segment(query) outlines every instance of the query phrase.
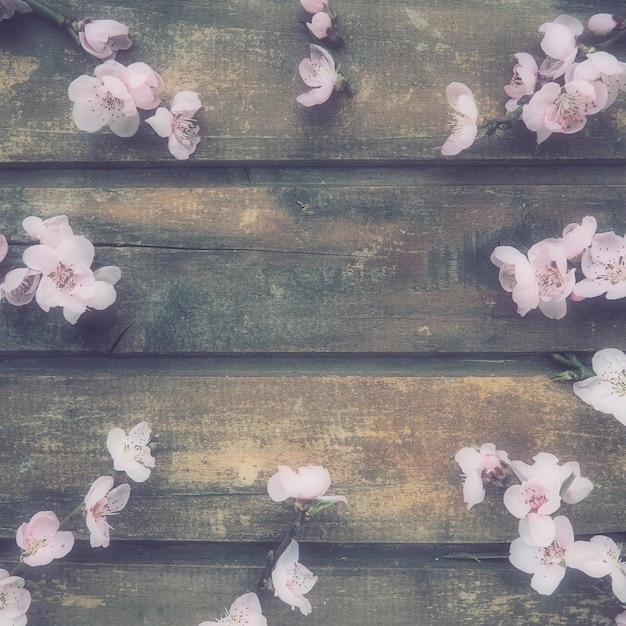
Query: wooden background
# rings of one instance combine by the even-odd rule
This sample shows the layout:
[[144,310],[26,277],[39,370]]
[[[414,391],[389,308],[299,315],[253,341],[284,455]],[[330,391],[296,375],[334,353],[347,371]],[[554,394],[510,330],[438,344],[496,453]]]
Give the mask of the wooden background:
[[0,503],[0,567],[11,569],[18,557],[14,529],[40,509],[54,509],[62,518],[82,499],[92,481],[111,467],[105,445],[107,430],[147,420],[157,435],[156,468],[148,482],[133,487],[128,509],[115,519],[111,548],[90,550],[85,529],[76,525],[79,543],[66,559],[26,572],[33,599],[28,624],[51,626],[138,624],[174,626],[218,618],[235,597],[255,586],[269,548],[275,547],[294,518],[289,505],[270,502],[265,484],[278,465],[324,464],[333,476],[332,492],[346,495],[350,503],[326,511],[301,532],[301,559],[320,579],[309,595],[314,613],[305,619],[266,593],[260,599],[273,625],[454,624],[611,624],[620,607],[606,583],[571,571],[553,597],[539,597],[506,559],[460,560],[446,557],[461,551],[506,556],[517,525],[496,497],[468,513],[462,499],[455,450],[490,440],[527,463],[541,450],[578,462],[597,487],[583,504],[565,509],[579,535],[624,533],[625,427],[579,402],[568,385],[551,382],[553,351],[575,351],[584,359],[602,347],[624,348],[625,304],[597,299],[572,305],[566,318],[556,323],[535,311],[520,319],[509,296],[501,290],[489,256],[495,245],[527,246],[592,213],[602,230],[626,231],[624,159],[625,96],[575,136],[553,136],[539,148],[524,127],[481,142],[453,160],[438,152],[448,132],[444,88],[453,79],[469,84],[484,115],[500,115],[515,52],[539,53],[539,25],[566,11],[584,21],[595,11],[623,12],[623,3],[535,0],[450,0],[437,2],[337,0],[338,27],[346,43],[335,55],[352,81],[355,95],[335,94],[326,105],[306,110],[294,101],[304,89],[296,69],[310,42],[298,0],[196,0],[59,4],[68,15],[114,18],[130,25],[134,44],[119,62],[147,61],[165,79],[167,104],[179,89],[193,89],[201,95],[201,144],[189,162],[176,162],[146,124],[133,139],[121,139],[106,131],[89,135],[74,128],[67,92],[69,82],[97,65],[54,26],[28,14],[0,23],[0,228],[12,245],[4,268],[19,264],[28,241],[20,224],[24,217],[67,214],[75,231],[95,241],[97,266],[115,264],[123,268],[117,303],[105,312],[88,312],[75,327],[64,322],[60,311],[0,305]]

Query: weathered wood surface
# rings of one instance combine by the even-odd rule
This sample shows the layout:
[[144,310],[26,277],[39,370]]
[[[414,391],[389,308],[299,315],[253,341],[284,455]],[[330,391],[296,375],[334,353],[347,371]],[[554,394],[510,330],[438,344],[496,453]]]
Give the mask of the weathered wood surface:
[[[521,591],[528,583],[528,575],[513,569],[506,560],[450,561],[444,556],[451,553],[447,546],[420,548],[370,546],[358,547],[301,543],[301,559],[320,579],[308,595],[314,610],[306,619],[266,592],[259,595],[269,624],[284,626],[302,624],[325,626],[358,626],[367,624],[436,626],[442,624],[493,626],[525,626],[529,624],[573,626],[612,626],[619,604],[607,598],[607,582],[586,578],[577,571],[569,571],[557,594],[549,599]],[[183,624],[193,625],[222,616],[231,603],[234,589],[250,589],[256,585],[264,558],[271,545],[246,545],[182,544],[155,546],[130,542],[93,555],[88,546],[80,546],[66,559],[29,575],[29,586],[36,601],[29,612],[29,626],[61,626],[87,623],[93,626],[109,626],[114,623],[168,626]],[[485,546],[467,546],[474,552],[485,552]],[[499,553],[506,553],[506,546],[499,546]]]
[[[364,0],[336,1],[340,30],[346,43],[335,55],[354,84],[355,95],[336,94],[324,106],[305,111],[294,98],[305,89],[297,70],[299,61],[307,55],[310,36],[300,21],[307,16],[296,0],[185,1],[183,8],[166,0],[150,2],[101,2],[88,0],[61,3],[66,14],[115,18],[130,25],[135,42],[131,50],[117,57],[123,63],[145,61],[162,74],[166,85],[165,102],[184,87],[199,92],[205,107],[198,114],[203,137],[193,163],[265,162],[318,163],[323,161],[388,162],[442,160],[439,149],[448,134],[445,86],[452,81],[466,82],[473,90],[483,116],[502,116],[506,97],[501,87],[509,82],[515,53],[526,50],[540,57],[538,26],[565,11],[583,21],[596,11],[616,11],[615,2],[538,0],[479,0],[439,2],[424,6],[411,0],[396,0],[380,3]],[[164,143],[145,124],[132,140],[123,140],[105,131],[88,136],[73,125],[67,88],[72,79],[92,71],[97,64],[52,25],[27,15],[0,24],[0,163],[77,162],[171,162]],[[623,101],[589,121],[587,129],[575,136],[554,136],[537,149],[534,135],[523,128],[480,143],[460,158],[484,161],[507,159],[517,160],[622,159],[625,155],[622,138],[626,125]]]
[[20,309],[2,303],[0,310],[0,350],[7,352],[36,351],[107,353],[114,348],[116,353],[311,352],[505,353],[567,350],[588,352],[613,343],[625,333],[624,301],[609,302],[602,298],[572,304],[566,320],[549,320],[536,310],[520,319],[510,296],[501,289],[489,255],[498,244],[526,247],[545,237],[559,235],[565,225],[591,213],[597,217],[600,230],[626,231],[623,207],[626,191],[621,168],[581,167],[581,181],[590,184],[574,186],[566,182],[578,170],[556,167],[542,173],[534,185],[528,180],[532,172],[523,170],[524,185],[503,168],[486,173],[492,183],[478,186],[476,169],[459,167],[452,172],[417,169],[304,171],[228,170],[217,174],[157,172],[142,183],[135,173],[49,173],[41,176],[8,170],[0,194],[0,224],[13,245],[7,263],[18,264],[27,239],[20,223],[25,216],[67,214],[77,233],[85,234],[97,244],[96,265],[120,265],[124,275],[118,286],[118,304],[105,312],[86,313],[74,329],[64,321],[59,309],[47,315],[34,306]]
[[599,415],[573,395],[570,384],[561,385],[549,380],[547,365],[542,375],[493,376],[225,375],[203,372],[202,360],[195,364],[193,373],[172,368],[154,372],[138,363],[110,360],[96,366],[90,361],[66,369],[10,369],[0,374],[5,416],[0,431],[4,451],[0,461],[0,528],[3,536],[11,536],[17,523],[39,509],[53,506],[64,517],[82,498],[90,482],[111,468],[105,443],[108,430],[116,425],[127,429],[142,420],[148,420],[157,435],[157,466],[147,484],[135,485],[128,510],[115,521],[115,536],[120,539],[207,541],[264,541],[269,529],[286,528],[294,515],[290,505],[272,503],[266,492],[267,480],[280,463],[294,467],[315,462],[331,468],[334,493],[346,495],[350,503],[325,512],[323,523],[310,525],[302,533],[303,540],[381,543],[479,543],[511,541],[517,534],[517,521],[506,512],[499,497],[469,513],[462,501],[460,471],[452,459],[458,448],[490,440],[507,449],[512,457],[529,462],[538,451],[551,451],[564,461],[576,459],[597,487],[584,503],[568,508],[578,533],[623,531],[623,503],[626,436],[616,420]]

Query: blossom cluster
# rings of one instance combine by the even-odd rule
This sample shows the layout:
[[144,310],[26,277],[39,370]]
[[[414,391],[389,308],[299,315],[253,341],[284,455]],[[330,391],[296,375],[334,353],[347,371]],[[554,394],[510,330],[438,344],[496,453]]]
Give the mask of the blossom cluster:
[[137,62],[126,66],[114,60],[108,60],[95,68],[93,76],[81,75],[70,83],[67,94],[73,103],[72,117],[77,127],[82,131],[95,132],[108,125],[112,132],[121,137],[130,137],[136,134],[141,122],[139,110],[156,110],[154,115],[145,120],[159,136],[168,139],[168,149],[173,156],[180,160],[188,159],[195,150],[200,140],[198,122],[193,118],[201,106],[198,94],[188,90],[177,93],[172,101],[171,110],[159,106],[164,85],[161,76],[145,63]]
[[[78,512],[83,513],[90,538],[91,548],[110,546],[110,527],[107,518],[122,511],[128,502],[131,488],[127,482],[114,487],[115,481],[111,475],[102,475],[94,481],[80,505],[62,522],[53,511],[39,511],[27,522],[21,523],[16,533],[16,542],[21,551],[20,562],[32,567],[43,566],[66,556],[73,548],[75,541],[74,532],[60,528]],[[138,482],[146,480],[155,464],[148,445],[152,431],[146,422],[141,422],[127,434],[119,428],[114,429],[108,434],[107,445],[117,470],[126,472],[129,478]],[[31,601],[30,593],[24,588],[25,582],[23,577],[12,575],[0,568],[0,624],[23,626],[27,623],[27,614]],[[144,471],[138,472],[140,466]]]
[[626,89],[626,65],[604,49],[620,36],[626,25],[626,20],[620,16],[607,14],[595,14],[588,21],[588,28],[598,41],[593,45],[585,45],[580,40],[585,28],[578,19],[568,15],[561,15],[539,27],[539,32],[543,34],[540,45],[545,55],[539,62],[528,52],[515,53],[516,62],[511,80],[504,88],[508,99],[505,105],[506,115],[497,121],[480,119],[471,89],[460,83],[452,83],[446,90],[447,99],[453,109],[452,132],[441,149],[443,155],[455,155],[472,145],[476,138],[491,134],[500,128],[508,128],[520,117],[528,130],[536,133],[537,143],[541,143],[554,133],[571,134],[580,131],[586,124],[588,117],[606,109],[614,103],[620,91]]
[[[306,521],[318,511],[334,504],[348,501],[342,496],[325,496],[331,484],[330,472],[322,466],[309,466],[300,467],[295,471],[287,466],[279,466],[278,471],[269,479],[267,487],[268,494],[274,502],[280,502],[293,498],[300,517]],[[293,609],[298,608],[302,615],[309,615],[312,611],[312,604],[305,596],[314,586],[318,578],[304,565],[299,561],[300,549],[299,544],[292,536],[288,536],[273,556],[269,569],[269,579],[262,578],[256,589],[270,588],[279,598]],[[210,626],[220,624],[226,624],[230,626],[267,626],[267,621],[263,614],[257,593],[249,592],[236,599],[225,616],[217,621],[204,621],[198,626]]]
[[[341,73],[339,68],[329,50],[317,44],[310,44],[310,57],[302,60],[299,66],[299,73],[304,83],[312,89],[296,97],[297,102],[306,107],[322,104],[328,100],[334,91],[341,91],[347,84],[347,80]],[[329,46],[337,46],[341,44],[341,39],[332,25],[336,15],[330,6],[330,0],[301,0],[302,7],[312,15],[311,21],[306,23],[308,29],[315,39]]]
[[[509,559],[511,564],[525,573],[532,574],[531,588],[543,595],[550,595],[556,590],[566,573],[567,568],[577,569],[594,578],[611,577],[612,591],[620,602],[626,602],[626,569],[621,560],[620,549],[611,538],[598,534],[587,541],[576,541],[570,520],[564,515],[554,516],[563,503],[572,505],[580,502],[590,494],[593,488],[592,482],[581,474],[578,462],[560,463],[558,457],[544,451],[535,456],[531,464],[509,459],[508,452],[497,450],[494,444],[482,444],[481,449],[463,448],[456,453],[455,458],[465,476],[464,498],[469,510],[484,499],[484,487],[477,485],[479,481],[504,487],[506,482],[517,481],[504,491],[503,502],[507,510],[519,520],[518,527],[519,537],[513,540],[510,546]],[[469,481],[471,488],[466,488]]]
[[[12,269],[5,273],[0,283],[0,298],[15,306],[23,306],[34,300],[46,312],[55,307],[62,307],[64,318],[72,324],[76,323],[81,315],[88,309],[104,310],[116,301],[115,285],[122,276],[118,266],[106,266],[93,271],[91,267],[95,253],[94,245],[85,237],[74,234],[66,216],[62,215],[43,220],[38,217],[30,216],[23,220],[23,226],[28,235],[39,240],[39,244],[28,247],[22,255],[26,267]],[[4,259],[8,251],[8,243],[4,236],[0,234],[0,262]]]
[[519,314],[523,316],[537,307],[547,318],[560,319],[567,315],[567,297],[574,301],[604,295],[609,301],[626,297],[626,238],[611,232],[597,233],[597,220],[592,216],[585,216],[580,224],[574,223],[565,226],[561,237],[548,238],[532,245],[526,255],[511,246],[497,246],[491,255],[491,262],[499,268],[499,281],[504,290],[511,293]]

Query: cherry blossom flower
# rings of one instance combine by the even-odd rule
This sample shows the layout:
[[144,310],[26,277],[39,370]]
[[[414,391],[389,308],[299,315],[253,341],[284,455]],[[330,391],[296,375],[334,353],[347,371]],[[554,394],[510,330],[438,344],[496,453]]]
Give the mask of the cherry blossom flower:
[[597,228],[597,222],[594,216],[586,216],[582,219],[581,224],[576,223],[568,224],[563,230],[561,238],[551,238],[544,240],[553,243],[559,243],[565,250],[566,256],[569,261],[575,262],[579,261],[582,254],[591,244],[592,240]]
[[575,382],[573,386],[574,393],[585,402],[600,412],[613,415],[617,420],[626,426],[626,355],[620,350],[613,348],[607,348],[597,351],[592,358],[592,367],[596,376]]
[[532,539],[533,545],[545,547],[550,545],[554,539],[555,533],[554,520],[549,516],[559,508],[561,503],[561,497],[559,493],[561,483],[556,474],[545,474],[533,476],[527,480],[522,481],[521,485],[513,485],[505,491],[503,499],[505,506],[510,513],[518,518],[527,520],[529,535]]
[[81,46],[90,54],[99,59],[114,59],[118,50],[128,50],[133,43],[129,37],[129,27],[114,20],[105,19],[101,20],[93,20],[87,19],[82,22],[79,32],[79,38]]
[[[108,125],[112,132],[121,137],[129,137],[134,135],[139,127],[140,119],[136,104],[126,84],[116,76],[103,74],[99,66],[95,69],[96,77],[83,75],[72,81],[68,89],[68,96],[74,104],[72,113],[75,124],[81,130],[89,132],[95,132]],[[106,61],[110,63],[116,61]]]
[[451,122],[452,132],[440,150],[442,154],[448,156],[453,156],[470,147],[476,139],[478,128],[478,112],[472,92],[465,84],[454,82],[446,86],[446,96],[449,104],[454,111]]
[[16,268],[8,272],[0,283],[0,299],[4,298],[11,304],[15,306],[22,306],[30,303],[34,298],[41,276],[41,272],[26,268]]
[[267,626],[267,620],[262,614],[262,609],[258,597],[255,593],[247,593],[235,599],[225,617],[221,618],[216,621],[204,621],[198,626],[216,626],[221,624],[225,626]]
[[102,476],[95,480],[84,499],[86,518],[86,524],[90,532],[90,539],[91,547],[108,547],[110,542],[109,527],[106,516],[116,514],[123,510],[127,503],[130,495],[130,484],[124,483],[114,488],[114,479],[110,476]]
[[588,21],[587,26],[590,31],[596,35],[601,36],[607,35],[612,32],[624,29],[626,25],[626,20],[622,16],[605,13],[599,13],[591,16]]
[[21,560],[31,566],[39,566],[49,564],[52,560],[62,558],[70,552],[74,544],[74,535],[68,531],[59,531],[60,523],[54,512],[50,511],[42,511],[35,514],[28,523],[23,522],[16,532],[16,544],[22,549]]
[[181,91],[174,96],[170,112],[164,107],[160,107],[156,110],[155,115],[145,120],[155,131],[160,137],[168,138],[168,149],[173,156],[180,160],[186,160],[195,150],[200,140],[198,136],[199,128],[198,123],[193,117],[202,105],[197,93],[190,91]]
[[567,312],[566,298],[574,290],[575,280],[575,269],[567,270],[567,250],[559,244],[545,240],[534,245],[528,250],[528,258],[511,246],[500,246],[495,248],[491,256],[492,263],[500,268],[499,276],[500,284],[505,291],[512,293],[513,301],[518,305],[517,310],[522,317],[532,309],[539,308],[543,314],[552,319],[561,319]]
[[581,269],[585,278],[577,283],[574,289],[574,295],[582,299],[606,294],[606,299],[613,300],[626,297],[626,241],[624,237],[617,236],[612,232],[607,232],[594,235],[590,247],[586,249],[581,258]]
[[127,434],[120,428],[114,428],[108,433],[107,446],[114,462],[114,468],[118,471],[124,471],[134,482],[143,482],[147,480],[155,463],[148,445],[151,438],[151,430],[146,422],[142,422],[137,425]]
[[[520,570],[533,575],[531,581],[531,588],[543,595],[551,595],[556,589],[565,575],[566,569],[566,554],[568,549],[574,542],[574,533],[569,519],[563,516],[554,517],[555,533],[554,540],[547,546],[538,546],[528,543],[529,537],[520,537],[511,542],[509,560],[513,566]],[[524,528],[522,524],[526,520],[520,520],[520,529]]]
[[567,550],[567,562],[568,566],[582,571],[590,577],[599,578],[610,575],[612,582],[612,591],[620,602],[626,602],[626,571],[620,558],[621,548],[610,538],[602,535],[596,535],[588,541],[577,541]]
[[506,476],[509,459],[506,451],[496,450],[495,444],[487,443],[481,445],[480,450],[469,447],[464,447],[456,453],[455,460],[460,466],[465,478],[463,489],[464,500],[469,511],[475,505],[481,503],[485,497],[484,482],[492,482],[498,484]]
[[603,106],[597,106],[596,99],[596,91],[591,83],[584,80],[573,80],[562,86],[555,82],[546,83],[541,89],[534,94],[528,104],[524,105],[522,111],[522,119],[528,129],[537,133],[537,144],[543,143],[553,132],[559,133],[570,134],[580,131],[586,124],[587,116],[598,112]]
[[569,504],[575,504],[586,498],[593,489],[593,485],[589,479],[582,476],[579,462],[569,462],[559,465],[559,460],[555,455],[540,451],[533,459],[533,465],[529,465],[521,461],[510,461],[510,467],[514,474],[523,482],[537,476],[548,475],[554,475],[560,483],[559,493],[563,501]]
[[315,44],[310,44],[310,58],[306,58],[301,61],[299,67],[300,76],[307,86],[313,88],[295,98],[297,102],[306,107],[322,104],[329,99],[334,90],[340,91],[347,81],[335,65],[335,61],[329,51]]
[[45,219],[45,220],[35,216],[29,216],[23,220],[22,225],[25,231],[32,237],[38,239],[41,243],[55,248],[62,240],[73,236],[73,232],[66,215],[61,215]]
[[275,593],[282,601],[290,605],[292,609],[298,608],[303,615],[309,615],[312,611],[311,602],[303,596],[312,589],[316,582],[318,577],[313,575],[306,567],[299,562],[299,546],[296,540],[292,539],[289,545],[276,561],[272,574],[272,583]]
[[94,77],[83,75],[71,82],[68,91],[69,99],[74,102],[73,119],[79,129],[94,133],[106,125],[118,136],[129,137],[135,134],[139,126],[140,120],[137,109],[151,110],[161,104],[159,95],[163,89],[163,82],[160,76],[146,64],[141,62],[133,63],[126,67],[114,60],[108,60],[95,68]]
[[22,0],[0,0],[0,21],[13,17],[16,11],[22,13],[27,13],[32,11],[32,7]]
[[269,479],[267,489],[272,501],[279,502],[291,498],[295,498],[297,507],[306,507],[315,501],[328,503],[347,502],[346,498],[342,496],[324,496],[330,486],[331,480],[329,471],[322,466],[303,466],[294,471],[290,467],[281,465],[276,473]]
[[323,11],[314,14],[310,22],[306,23],[308,29],[315,38],[330,45],[337,45],[341,42],[339,35],[333,27],[331,18],[329,14]]
[[42,277],[36,292],[36,301],[43,310],[47,312],[53,307],[61,306],[66,320],[74,325],[80,316],[89,308],[103,310],[115,302],[116,294],[113,284],[120,277],[119,269],[112,266],[101,269],[98,274],[91,271],[90,267],[94,257],[94,248],[92,242],[81,236],[73,236],[62,240],[55,248],[42,244],[29,247],[24,251],[23,260],[29,268],[42,273]]
[[25,581],[22,577],[16,576],[11,576],[7,570],[0,569],[0,624],[8,626],[24,626],[28,623],[26,615],[31,603],[31,597],[29,591],[24,588]]
[[588,53],[587,58],[573,68],[571,75],[573,80],[581,80],[589,82],[594,88],[596,93],[595,104],[598,110],[607,108],[614,103],[619,93],[620,88],[623,88],[626,81],[626,65],[620,61],[614,56],[604,51]]
[[548,57],[541,65],[539,71],[542,76],[553,79],[562,76],[575,61],[578,49],[577,44],[577,37],[583,33],[583,27],[578,19],[566,15],[561,15],[551,22],[542,24],[538,30],[545,34],[541,42],[541,47]]
[[513,76],[509,84],[504,87],[504,91],[508,95],[510,99],[505,105],[506,111],[512,111],[517,108],[519,99],[523,97],[534,93],[537,81],[538,71],[538,67],[536,61],[530,54],[522,52],[514,55],[518,62],[513,69]]
[[160,95],[164,88],[162,77],[145,63],[141,62],[132,63],[126,67],[114,61],[110,60],[104,63],[104,65],[110,65],[109,72],[117,72],[126,85],[138,108],[144,110],[151,110],[157,108],[161,102]]

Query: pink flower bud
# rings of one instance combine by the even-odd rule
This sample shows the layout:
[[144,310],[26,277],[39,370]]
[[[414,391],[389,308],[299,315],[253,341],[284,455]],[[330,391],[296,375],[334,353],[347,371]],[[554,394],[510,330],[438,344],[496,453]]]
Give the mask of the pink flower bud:
[[601,36],[607,35],[614,31],[623,29],[625,24],[625,19],[621,16],[605,13],[600,13],[593,15],[589,18],[587,26],[590,31],[596,35]]

